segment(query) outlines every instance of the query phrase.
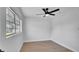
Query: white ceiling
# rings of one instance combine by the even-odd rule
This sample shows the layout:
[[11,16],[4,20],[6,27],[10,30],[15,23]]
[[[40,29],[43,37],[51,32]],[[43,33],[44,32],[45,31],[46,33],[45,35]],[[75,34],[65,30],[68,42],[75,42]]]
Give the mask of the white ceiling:
[[[32,16],[39,17],[41,16],[36,14],[44,14],[44,11],[41,9],[44,7],[22,7],[23,12],[25,16]],[[52,10],[56,9],[56,7],[51,7],[48,9]]]
[[[61,11],[55,12],[56,16],[49,16],[44,18],[39,15],[36,14],[44,14],[43,10],[41,9],[44,7],[22,7],[23,14],[24,14],[26,18],[35,18],[42,19],[40,18],[44,19],[48,19],[59,18],[54,20],[60,21],[58,20],[61,16],[61,18],[64,17],[65,17],[70,14],[72,15],[75,15],[79,13],[77,12],[79,9],[79,8],[74,7],[76,8],[72,7],[49,7],[48,6],[49,10],[53,10],[57,8],[61,9],[59,10]],[[75,13],[76,14],[74,14],[74,13]]]

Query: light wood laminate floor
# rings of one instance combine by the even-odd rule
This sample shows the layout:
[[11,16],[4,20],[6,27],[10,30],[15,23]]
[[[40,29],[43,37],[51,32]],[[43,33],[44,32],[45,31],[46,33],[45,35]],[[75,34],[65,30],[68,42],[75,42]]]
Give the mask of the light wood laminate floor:
[[61,46],[62,45],[59,45],[56,43],[50,40],[46,41],[42,41],[34,42],[28,42],[24,43],[22,48],[21,51],[22,52],[72,52],[72,51],[66,48]]

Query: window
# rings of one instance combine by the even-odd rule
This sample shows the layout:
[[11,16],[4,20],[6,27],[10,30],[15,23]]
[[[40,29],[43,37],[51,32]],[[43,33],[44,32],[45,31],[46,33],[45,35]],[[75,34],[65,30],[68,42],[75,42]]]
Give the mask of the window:
[[14,13],[11,8],[6,8],[6,38],[8,38],[15,35],[16,34],[20,33],[21,31],[22,33],[22,20],[19,20],[21,19],[17,16],[18,15]]

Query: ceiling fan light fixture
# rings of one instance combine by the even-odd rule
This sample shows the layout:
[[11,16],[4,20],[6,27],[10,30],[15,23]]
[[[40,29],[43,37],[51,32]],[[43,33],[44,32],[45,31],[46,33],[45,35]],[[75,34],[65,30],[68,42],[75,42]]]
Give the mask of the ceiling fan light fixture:
[[56,12],[60,10],[59,8],[51,11],[49,11],[49,8],[45,8],[41,9],[44,11],[44,14],[38,14],[41,15],[44,17],[46,17],[50,15],[55,16],[54,12]]
[[46,14],[46,16],[49,16],[49,14]]

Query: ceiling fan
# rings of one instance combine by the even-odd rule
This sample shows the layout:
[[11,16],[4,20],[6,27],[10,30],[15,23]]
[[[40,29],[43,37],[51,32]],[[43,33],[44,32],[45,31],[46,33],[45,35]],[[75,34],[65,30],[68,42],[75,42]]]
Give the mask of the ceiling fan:
[[55,16],[56,15],[52,13],[56,12],[60,10],[59,8],[51,11],[49,11],[49,8],[42,8],[42,9],[44,12],[44,14],[36,14],[39,15],[43,15],[43,17],[45,17],[49,15]]

